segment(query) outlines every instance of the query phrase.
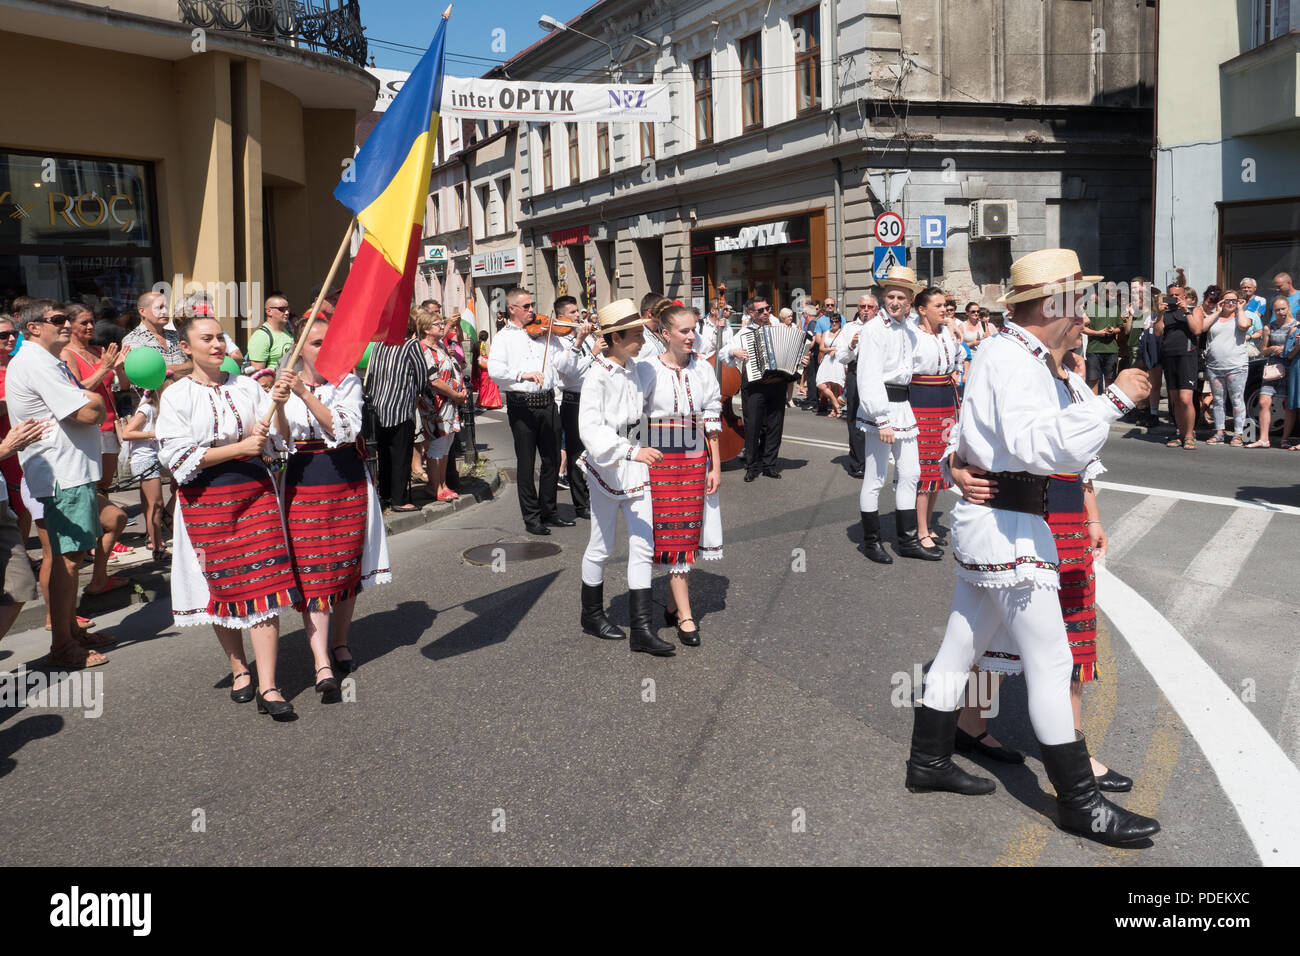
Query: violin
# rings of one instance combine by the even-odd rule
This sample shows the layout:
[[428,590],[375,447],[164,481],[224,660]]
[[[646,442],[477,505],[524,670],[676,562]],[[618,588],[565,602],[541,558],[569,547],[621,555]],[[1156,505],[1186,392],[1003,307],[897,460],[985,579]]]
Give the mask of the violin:
[[531,321],[523,327],[531,338],[535,339],[553,334],[564,336],[576,330],[581,323],[576,319],[566,319],[554,318],[544,315],[535,315]]

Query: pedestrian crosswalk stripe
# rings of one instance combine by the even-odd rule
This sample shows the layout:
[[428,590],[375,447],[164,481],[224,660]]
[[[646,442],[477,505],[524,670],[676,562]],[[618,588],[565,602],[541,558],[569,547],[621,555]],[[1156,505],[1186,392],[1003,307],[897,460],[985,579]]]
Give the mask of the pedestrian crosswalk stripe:
[[1099,503],[1108,538],[1106,560],[1117,561],[1131,549],[1145,534],[1158,525],[1167,512],[1177,503],[1174,499],[1147,495],[1135,506],[1114,522],[1107,521],[1106,506]]
[[1110,490],[1136,494],[1170,498],[1186,501],[1238,508],[1254,509],[1300,517],[1300,507],[1256,500],[1240,499],[1192,493],[1181,490],[1162,489],[1101,481],[1094,481],[1094,488],[1101,490]]
[[1273,517],[1273,513],[1242,509],[1231,514],[1226,522],[1198,552],[1180,577],[1180,581],[1168,606],[1170,623],[1182,633],[1192,632],[1206,613],[1212,610],[1227,591],[1232,588],[1251,554]]
[[1262,863],[1267,866],[1300,866],[1300,829],[1294,825],[1295,794],[1300,792],[1300,771],[1246,705],[1162,615],[1149,602],[1104,567],[1097,568],[1098,607],[1109,617],[1175,710],[1216,773],[1221,788],[1231,802]]

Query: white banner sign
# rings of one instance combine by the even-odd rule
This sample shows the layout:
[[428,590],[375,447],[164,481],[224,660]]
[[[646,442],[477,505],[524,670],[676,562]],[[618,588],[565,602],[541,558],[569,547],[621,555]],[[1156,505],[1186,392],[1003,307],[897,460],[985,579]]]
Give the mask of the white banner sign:
[[661,85],[585,83],[577,84],[536,81],[510,81],[444,76],[440,115],[469,119],[486,119],[531,121],[670,122],[669,87]]

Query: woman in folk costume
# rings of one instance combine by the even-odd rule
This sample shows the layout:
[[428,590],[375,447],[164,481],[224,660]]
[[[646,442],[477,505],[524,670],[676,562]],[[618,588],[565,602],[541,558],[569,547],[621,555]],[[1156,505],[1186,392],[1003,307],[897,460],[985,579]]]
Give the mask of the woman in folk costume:
[[654,514],[654,561],[670,568],[669,595],[664,621],[677,627],[679,640],[686,646],[699,646],[701,639],[698,625],[692,615],[687,576],[697,556],[712,561],[722,557],[721,521],[717,493],[722,480],[718,443],[721,426],[721,394],[714,368],[693,355],[695,329],[692,311],[675,305],[659,313],[661,332],[667,351],[638,365],[637,373],[646,393],[651,445],[663,452],[663,460],[649,468]]
[[[359,377],[349,372],[336,386],[326,381],[314,367],[329,324],[319,317],[310,325],[296,370],[281,372],[281,383],[292,392],[283,408],[291,441],[291,453],[284,477],[284,504],[292,560],[302,598],[299,604],[314,661],[317,692],[338,690],[336,671],[345,675],[356,668],[347,640],[356,598],[362,589],[392,581],[384,524],[377,493],[366,470],[361,446],[363,389]],[[301,337],[306,320],[301,320],[295,336]]]
[[1050,362],[1052,350],[1064,348],[1085,322],[1081,297],[1101,276],[1083,276],[1077,255],[1072,250],[1052,249],[1031,253],[1011,264],[1012,291],[1001,300],[1015,305],[1015,319],[980,346],[948,452],[990,474],[998,486],[986,500],[963,499],[952,510],[952,530],[957,579],[944,639],[926,676],[923,703],[916,710],[905,785],[911,792],[948,791],[972,795],[993,793],[993,781],[971,776],[952,762],[959,711],[972,667],[1002,629],[1007,631],[1024,664],[1030,719],[1048,777],[1057,794],[1058,827],[1115,847],[1144,842],[1159,831],[1159,822],[1108,802],[1097,786],[1086,743],[1077,733],[1069,700],[1072,661],[1059,598],[1058,549],[1046,517],[1050,475],[1083,472],[1103,448],[1112,424],[1146,398],[1150,385],[1145,373],[1132,369],[1121,372],[1105,392],[1076,402]]
[[[1075,730],[1081,732],[1082,685],[1100,678],[1097,668],[1097,624],[1094,558],[1105,554],[1107,543],[1091,481],[1106,470],[1096,457],[1078,474],[1053,474],[1048,483],[1046,518],[1057,546],[1060,583],[1058,595],[1073,663],[1070,691]],[[977,708],[964,708],[959,715],[956,743],[958,750],[981,753],[1004,762],[1023,762],[1023,756],[989,738],[985,719]],[[1067,388],[1074,403],[1082,403],[1093,396],[1081,373],[1082,360],[1069,350],[1078,346],[1081,335],[1076,332],[1061,348],[1052,350],[1053,370]],[[998,676],[1023,674],[1023,665],[1007,632],[997,634],[977,666]],[[957,460],[952,463],[951,476],[969,501],[984,500],[996,490],[996,482],[979,469]],[[1100,791],[1125,792],[1132,789],[1133,780],[1108,768],[1094,757],[1089,758]],[[1077,369],[1067,367],[1071,358],[1080,363]]]
[[619,640],[625,635],[606,616],[603,598],[604,567],[615,548],[619,513],[623,515],[628,537],[628,581],[631,625],[629,639],[631,650],[665,657],[675,653],[674,645],[658,638],[651,626],[652,516],[648,466],[661,462],[662,453],[639,442],[646,397],[634,367],[643,342],[645,320],[630,299],[620,299],[598,310],[597,324],[607,346],[603,354],[595,357],[585,376],[579,405],[579,431],[585,450],[579,462],[589,480],[591,520],[590,539],[582,560],[582,625],[584,632],[604,639]]
[[[211,318],[187,318],[177,322],[181,347],[194,363],[193,374],[177,381],[162,395],[156,429],[160,459],[177,481],[179,515],[174,527],[171,591],[174,621],[179,626],[212,625],[232,667],[231,699],[241,703],[254,699],[254,689],[243,647],[242,628],[249,628],[258,669],[256,694],[259,712],[286,719],[294,712],[275,683],[279,616],[300,600],[274,484],[263,458],[280,439],[261,420],[271,408],[272,397],[247,377],[221,371],[227,347],[220,323]],[[281,432],[287,430],[282,415],[276,414]]]
[[909,400],[917,424],[920,477],[917,493],[918,540],[924,557],[930,560],[940,560],[942,555],[932,527],[933,515],[937,493],[951,486],[941,473],[940,466],[949,433],[956,419],[957,407],[954,373],[962,365],[963,350],[945,321],[945,296],[938,288],[926,288],[915,297],[914,304],[918,317],[915,327],[912,376],[909,388]]

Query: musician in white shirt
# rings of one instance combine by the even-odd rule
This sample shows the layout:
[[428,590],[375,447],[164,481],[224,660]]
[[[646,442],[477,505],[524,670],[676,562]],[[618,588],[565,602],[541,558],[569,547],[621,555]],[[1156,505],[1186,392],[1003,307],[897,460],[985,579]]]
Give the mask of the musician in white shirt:
[[[741,369],[743,381],[741,390],[745,433],[745,482],[752,482],[760,474],[777,480],[781,477],[775,468],[782,438],[786,403],[786,381],[749,381],[746,365],[750,353],[741,345],[734,342],[735,346],[726,356],[729,363]],[[764,326],[771,324],[771,306],[764,296],[756,296],[747,301],[745,310],[751,326]],[[807,365],[809,357],[805,352],[802,364]]]
[[663,309],[672,306],[673,302],[660,292],[650,292],[642,297],[640,305],[640,315],[644,322],[643,330],[644,342],[635,360],[645,361],[664,353],[666,347],[661,336],[658,315]]
[[876,564],[892,564],[892,558],[881,543],[878,503],[891,456],[895,464],[895,515],[898,553],[903,556],[930,560],[917,534],[916,494],[920,477],[916,421],[908,399],[917,334],[909,317],[913,296],[922,289],[911,269],[895,265],[880,284],[884,291],[885,313],[865,326],[859,336],[857,385],[859,397],[857,425],[865,434],[865,472],[860,494],[860,512],[866,556]]
[[[547,525],[572,526],[575,522],[559,517],[556,501],[561,429],[559,413],[554,398],[556,380],[555,359],[562,347],[553,335],[531,336],[525,327],[537,321],[532,294],[518,286],[507,291],[508,323],[496,336],[488,361],[488,373],[505,397],[517,460],[516,487],[526,531],[535,535],[550,535]],[[540,451],[540,493],[534,478],[534,464]]]
[[553,328],[562,350],[555,356],[555,370],[561,393],[560,413],[567,461],[567,482],[577,518],[590,519],[589,491],[578,461],[584,449],[579,430],[579,404],[585,376],[595,357],[604,350],[604,342],[601,336],[592,334],[595,327],[592,323],[579,319],[580,311],[576,297],[563,296],[555,300]]
[[859,298],[857,311],[844,328],[844,333],[836,340],[835,359],[846,366],[844,398],[845,402],[850,463],[849,468],[850,477],[860,479],[864,478],[865,460],[865,434],[857,425],[857,412],[860,402],[857,385],[857,375],[860,335],[866,324],[876,317],[879,306],[875,297],[868,293]]
[[598,310],[597,322],[606,346],[605,353],[595,358],[584,382],[580,400],[579,423],[585,450],[579,462],[590,478],[591,534],[582,561],[582,625],[584,632],[604,639],[619,640],[624,636],[606,615],[603,598],[604,568],[616,545],[618,515],[622,512],[628,535],[628,579],[631,627],[630,650],[666,657],[675,653],[674,645],[657,637],[651,625],[651,602],[653,535],[649,466],[662,461],[663,453],[646,445],[642,431],[647,393],[637,374],[636,356],[642,346],[644,321],[629,299],[621,299]]
[[1059,827],[1109,845],[1128,846],[1158,833],[1159,823],[1107,802],[1099,791],[1085,741],[1076,735],[1069,693],[1073,663],[1058,597],[1058,551],[1044,516],[1049,475],[1082,473],[1106,442],[1111,424],[1147,397],[1149,381],[1141,370],[1126,369],[1106,392],[1077,403],[1047,365],[1050,349],[1058,348],[1085,322],[1084,295],[1101,276],[1084,276],[1074,251],[1053,248],[1029,254],[1011,265],[1012,291],[1000,300],[1015,305],[1015,322],[1007,321],[1002,332],[983,342],[974,359],[959,418],[946,453],[985,471],[997,484],[992,499],[959,501],[952,512],[952,534],[957,576],[945,637],[927,675],[923,705],[917,708],[905,786],[913,792],[937,790],[974,795],[994,792],[994,782],[967,774],[952,763],[959,706],[967,686],[970,668],[1000,630],[1006,630],[1020,655],[1027,685],[1029,715],[1048,777],[1057,791]]

